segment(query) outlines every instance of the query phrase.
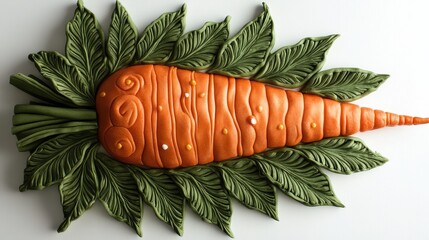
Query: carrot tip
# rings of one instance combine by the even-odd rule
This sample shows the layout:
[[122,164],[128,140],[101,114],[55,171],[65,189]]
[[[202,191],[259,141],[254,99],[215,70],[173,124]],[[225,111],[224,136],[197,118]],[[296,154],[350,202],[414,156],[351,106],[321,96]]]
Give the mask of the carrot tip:
[[415,117],[413,119],[413,123],[414,125],[421,124],[425,124],[429,123],[429,118],[425,118]]

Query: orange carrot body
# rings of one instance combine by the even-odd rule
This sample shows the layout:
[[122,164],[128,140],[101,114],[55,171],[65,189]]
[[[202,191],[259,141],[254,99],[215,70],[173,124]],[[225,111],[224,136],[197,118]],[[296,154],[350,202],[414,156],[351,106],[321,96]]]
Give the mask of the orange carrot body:
[[316,141],[329,137],[350,135],[359,132],[387,126],[427,123],[428,119],[409,117],[361,107],[354,104],[338,102],[313,95],[272,87],[259,82],[211,74],[197,72],[159,65],[140,65],[123,69],[115,73],[103,82],[98,91],[96,102],[99,124],[99,138],[106,151],[114,157],[123,162],[141,166],[157,168],[168,168],[185,167],[260,153],[268,148],[275,148]]

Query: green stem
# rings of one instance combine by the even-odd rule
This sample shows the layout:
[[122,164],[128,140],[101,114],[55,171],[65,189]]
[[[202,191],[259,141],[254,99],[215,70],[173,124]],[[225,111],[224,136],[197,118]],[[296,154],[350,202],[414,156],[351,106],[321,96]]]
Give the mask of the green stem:
[[33,121],[26,124],[24,124],[17,126],[14,123],[14,126],[12,128],[12,134],[16,134],[25,131],[41,127],[65,122],[67,120],[63,119],[51,119],[53,120],[37,121]]
[[77,127],[92,127],[97,128],[97,122],[94,121],[90,122],[84,122],[74,121],[72,122],[68,122],[57,124],[42,126],[35,128],[30,129],[17,133],[18,140],[20,140],[29,136],[49,130],[54,129],[72,128]]
[[37,114],[51,116],[57,118],[67,119],[72,120],[96,120],[97,118],[95,110],[85,109],[76,109],[56,107],[28,104],[20,104],[15,106],[15,114]]
[[39,140],[55,135],[69,133],[83,132],[84,131],[95,130],[98,128],[96,123],[92,125],[82,126],[83,125],[69,127],[57,128],[47,129],[43,131],[39,131],[25,137],[17,141],[18,150],[26,147]]
[[59,119],[52,116],[43,115],[35,114],[17,114],[13,116],[13,121],[12,121],[14,126],[27,124],[41,121],[45,121]]

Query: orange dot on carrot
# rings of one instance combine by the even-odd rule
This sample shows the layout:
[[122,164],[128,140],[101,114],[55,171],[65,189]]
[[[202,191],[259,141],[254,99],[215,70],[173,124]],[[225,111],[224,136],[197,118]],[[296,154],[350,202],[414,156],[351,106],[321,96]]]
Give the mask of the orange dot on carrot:
[[225,135],[229,134],[228,133],[228,129],[227,128],[223,128],[222,130],[222,134]]
[[260,104],[257,108],[257,110],[260,114],[263,110],[263,108]]
[[104,91],[100,93],[100,97],[105,97],[106,95],[106,91],[105,93]]
[[117,149],[122,149],[123,147],[121,143],[119,143],[116,145]]
[[125,83],[127,84],[125,85],[129,85],[133,82],[131,81],[133,80],[127,79]]
[[317,126],[317,124],[313,122],[313,124],[312,122],[310,126],[312,127],[310,128],[316,128]]
[[187,150],[191,150],[192,149],[192,145],[191,144],[187,144],[186,147]]
[[278,130],[283,130],[284,129],[284,125],[283,124],[279,124],[277,127]]
[[192,86],[195,86],[196,85],[196,81],[194,80],[192,80],[188,83]]
[[206,96],[206,93],[203,92],[199,94],[199,98],[200,97],[202,98]]

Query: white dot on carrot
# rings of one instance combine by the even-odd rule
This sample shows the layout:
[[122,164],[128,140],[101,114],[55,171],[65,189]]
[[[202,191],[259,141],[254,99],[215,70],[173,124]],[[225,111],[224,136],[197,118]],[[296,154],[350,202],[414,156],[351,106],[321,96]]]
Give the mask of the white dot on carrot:
[[184,93],[185,98],[189,98],[190,94],[186,92],[185,95]]
[[252,125],[256,125],[257,121],[255,117],[254,116],[250,116],[249,119],[249,123]]
[[166,144],[162,144],[162,146],[161,146],[163,150],[167,150],[168,149],[168,145]]

